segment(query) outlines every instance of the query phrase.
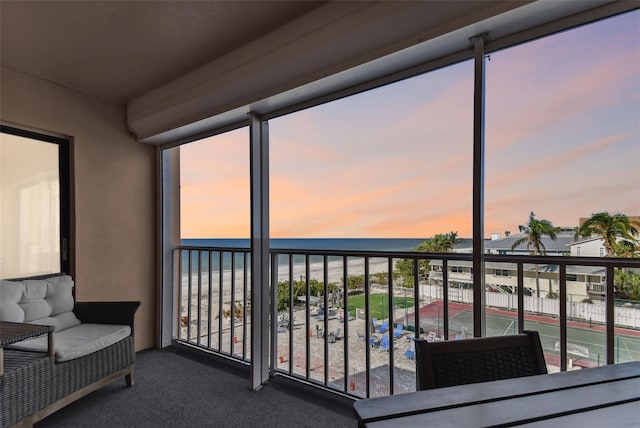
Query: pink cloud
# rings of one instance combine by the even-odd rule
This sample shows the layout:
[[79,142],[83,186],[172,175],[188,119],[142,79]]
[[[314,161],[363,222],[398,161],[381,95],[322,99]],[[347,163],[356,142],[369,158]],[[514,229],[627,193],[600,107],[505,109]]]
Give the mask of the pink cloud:
[[[272,230],[275,236],[310,236],[319,233],[323,236],[329,231],[339,229],[352,236],[360,233],[368,217],[377,212],[381,212],[380,208],[397,193],[416,185],[412,180],[378,188],[372,187],[364,191],[353,186],[347,187],[339,176],[329,179],[322,183],[324,191],[320,194],[312,190],[305,189],[296,182],[280,178],[273,183],[271,208]],[[301,235],[288,235],[294,231]]]
[[457,232],[460,237],[472,237],[471,224],[471,212],[465,212],[459,213],[453,212],[449,212],[441,215],[433,215],[418,217],[409,213],[405,216],[402,215],[398,218],[377,222],[366,228],[367,236],[392,237],[404,237],[408,238],[423,237],[429,237],[441,233],[447,233],[451,231]]
[[499,71],[494,84],[488,83],[487,118],[487,147],[489,152],[520,142],[525,139],[531,139],[554,124],[569,120],[597,108],[608,106],[620,101],[616,94],[620,93],[630,79],[636,77],[637,69],[629,67],[630,53],[622,52],[604,59],[578,71],[569,79],[556,71],[539,87],[539,75],[548,76],[537,69],[536,61],[527,61],[530,73],[523,73],[520,79],[514,80],[509,68],[509,76],[501,76]]
[[492,190],[497,187],[507,184],[512,184],[516,181],[521,182],[525,182],[532,177],[539,177],[544,176],[545,172],[552,171],[557,171],[567,167],[568,164],[579,161],[590,155],[598,154],[611,146],[622,142],[630,138],[630,134],[621,134],[604,137],[599,139],[570,149],[556,153],[551,157],[542,157],[530,163],[516,165],[510,174],[503,174],[497,177],[490,179],[487,183],[487,187]]
[[316,142],[305,142],[292,138],[290,139],[279,139],[277,144],[287,149],[285,150],[271,150],[270,155],[270,160],[276,164],[285,164],[293,162],[300,163],[309,161],[334,162],[340,161],[344,159],[344,155],[328,145],[320,144]]

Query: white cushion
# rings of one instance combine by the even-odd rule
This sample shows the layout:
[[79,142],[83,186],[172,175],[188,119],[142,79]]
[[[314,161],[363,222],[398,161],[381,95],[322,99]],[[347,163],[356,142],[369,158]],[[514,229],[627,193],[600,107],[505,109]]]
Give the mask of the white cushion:
[[54,316],[65,312],[69,312],[73,311],[74,303],[72,292],[74,285],[72,278],[66,275],[47,278],[47,286],[46,299],[51,307],[51,315]]
[[11,281],[3,280],[0,284],[0,320],[5,321],[22,322],[46,325],[54,325],[56,332],[77,325],[81,323],[72,312],[74,307],[73,291],[74,283],[69,274],[42,279],[33,280]]
[[25,313],[23,309],[19,304],[24,294],[24,283],[14,281],[0,280],[0,321],[19,322],[24,322],[25,318]]
[[56,332],[58,332],[78,325],[82,323],[75,315],[73,312],[63,312],[63,313],[49,317],[39,319],[31,321],[29,321],[29,324],[47,325],[53,325]]
[[47,317],[51,315],[51,305],[45,299],[47,292],[47,279],[41,280],[26,280],[22,282],[25,284],[25,291],[20,303],[25,313],[25,320],[26,322]]
[[[55,356],[56,362],[61,362],[81,357],[103,349],[127,337],[131,334],[130,326],[124,325],[96,324],[84,323],[77,326],[55,333]],[[9,348],[30,351],[46,352],[48,348],[47,334],[34,339],[29,339],[6,346]]]

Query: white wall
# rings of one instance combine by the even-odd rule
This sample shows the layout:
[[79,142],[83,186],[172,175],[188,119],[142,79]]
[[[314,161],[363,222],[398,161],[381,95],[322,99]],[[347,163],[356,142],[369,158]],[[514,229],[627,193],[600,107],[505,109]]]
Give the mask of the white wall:
[[593,257],[601,257],[607,253],[601,253],[601,251],[604,251],[603,240],[599,239],[592,239],[594,240],[585,241],[571,245],[570,250],[570,256]]

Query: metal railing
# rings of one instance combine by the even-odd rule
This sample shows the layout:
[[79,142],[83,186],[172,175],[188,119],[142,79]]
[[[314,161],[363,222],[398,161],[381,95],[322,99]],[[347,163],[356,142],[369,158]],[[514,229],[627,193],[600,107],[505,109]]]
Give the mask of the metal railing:
[[599,294],[605,294],[606,292],[606,286],[602,284],[598,283],[589,283],[589,281],[586,285],[587,287],[587,291]]
[[[474,255],[453,253],[411,253],[282,249],[271,251],[271,342],[270,363],[272,372],[288,376],[329,390],[356,397],[388,395],[415,390],[415,363],[411,354],[413,337],[427,337],[437,341],[464,338],[473,334],[473,306],[483,304],[488,335],[511,334],[530,328],[541,330],[547,363],[553,369],[561,370],[640,359],[640,310],[614,303],[614,268],[640,268],[640,262],[632,259],[484,255],[485,262],[509,263],[513,266],[514,294],[494,293],[487,288],[484,294],[485,302],[474,302],[470,285],[456,282],[449,267],[459,260],[471,261]],[[178,247],[180,327],[177,340],[246,362],[252,361],[247,326],[250,322],[250,251],[246,249]],[[589,302],[585,283],[583,300],[567,293],[567,269],[574,266],[602,267],[606,272],[605,302]],[[525,285],[531,289],[537,276],[550,288],[550,276],[535,275],[536,266],[555,266],[557,289],[547,291],[547,298],[525,295]],[[436,259],[443,267],[437,279],[424,276],[425,264]]]
[[175,251],[176,267],[178,282],[176,286],[178,299],[177,340],[235,359],[247,362],[251,362],[250,335],[249,327],[251,307],[250,294],[250,251],[245,249],[206,247],[177,247]]

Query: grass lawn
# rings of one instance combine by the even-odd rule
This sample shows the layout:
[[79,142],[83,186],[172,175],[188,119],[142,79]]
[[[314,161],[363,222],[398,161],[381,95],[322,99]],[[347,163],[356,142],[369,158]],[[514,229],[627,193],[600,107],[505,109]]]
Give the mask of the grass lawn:
[[[389,310],[388,300],[389,296],[386,294],[373,294],[369,296],[370,316],[378,319],[379,320],[389,318],[388,308]],[[365,309],[365,298],[364,294],[359,295],[349,296],[348,303],[348,311],[351,316],[355,316],[356,308]],[[414,303],[414,299],[409,297],[396,296],[393,300],[393,305],[398,309],[403,309],[406,307],[413,307]]]

